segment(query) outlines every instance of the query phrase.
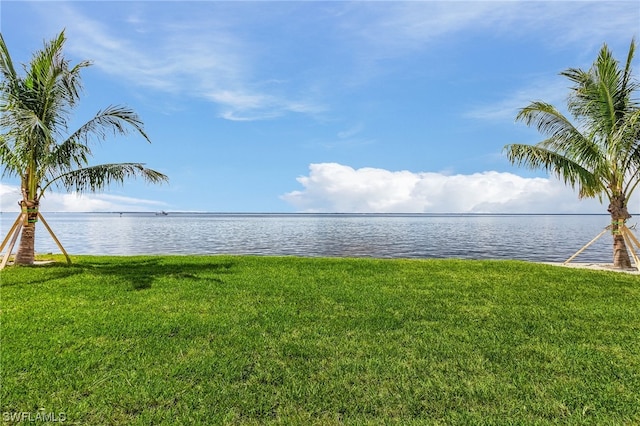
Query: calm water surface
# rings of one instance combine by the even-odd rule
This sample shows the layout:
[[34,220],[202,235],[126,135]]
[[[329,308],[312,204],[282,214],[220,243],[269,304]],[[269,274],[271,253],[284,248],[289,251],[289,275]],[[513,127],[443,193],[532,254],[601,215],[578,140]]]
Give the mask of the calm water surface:
[[[564,261],[602,231],[609,223],[609,215],[455,215],[409,214],[405,215],[353,214],[198,214],[174,213],[164,216],[153,213],[44,213],[45,218],[69,253],[106,255],[163,254],[242,254],[400,258],[440,258],[517,259],[535,261]],[[612,240],[610,235],[605,235],[578,257],[576,261],[609,261],[612,255]],[[36,251],[43,253],[60,252],[40,223],[37,230]],[[0,228],[3,235],[16,218],[16,213],[1,213]]]

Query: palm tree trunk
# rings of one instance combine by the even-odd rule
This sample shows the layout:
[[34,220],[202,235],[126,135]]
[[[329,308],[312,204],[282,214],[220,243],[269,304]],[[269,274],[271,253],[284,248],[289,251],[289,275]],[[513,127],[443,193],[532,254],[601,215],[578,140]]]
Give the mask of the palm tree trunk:
[[618,222],[612,222],[613,242],[613,263],[615,268],[626,269],[631,269],[632,265],[631,264],[630,258],[623,235],[622,236],[621,224],[625,222],[621,220]]
[[21,202],[23,210],[27,213],[25,222],[22,228],[19,247],[16,255],[15,262],[16,265],[33,265],[35,258],[35,232],[38,215],[38,205],[37,201],[30,200]]
[[612,221],[613,247],[613,263],[614,267],[622,269],[631,269],[631,262],[622,231],[622,227],[624,224],[631,216],[628,212],[626,205],[626,199],[624,195],[620,195],[611,199],[608,210],[610,212]]

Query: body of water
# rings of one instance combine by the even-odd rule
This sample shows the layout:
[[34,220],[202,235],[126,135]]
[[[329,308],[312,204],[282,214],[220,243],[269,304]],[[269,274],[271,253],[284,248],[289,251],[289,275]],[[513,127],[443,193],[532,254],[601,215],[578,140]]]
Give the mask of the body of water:
[[[151,213],[45,213],[45,218],[70,254],[122,255],[149,254],[246,254],[344,257],[512,259],[535,261],[565,261],[609,225],[609,215],[510,215],[364,214],[207,214],[173,213],[162,215]],[[581,262],[599,262],[612,260],[612,237],[607,233],[574,261]],[[36,237],[36,251],[40,253],[60,252],[44,227],[39,222]],[[16,218],[17,213],[1,213],[0,230],[3,236]]]

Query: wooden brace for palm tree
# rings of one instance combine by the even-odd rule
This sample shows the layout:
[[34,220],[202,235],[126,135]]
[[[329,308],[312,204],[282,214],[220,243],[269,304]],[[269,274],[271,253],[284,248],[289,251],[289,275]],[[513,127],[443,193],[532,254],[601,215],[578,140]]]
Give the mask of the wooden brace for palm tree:
[[563,264],[568,264],[604,235],[607,231],[611,231],[615,235],[622,235],[625,241],[627,249],[628,249],[634,261],[636,269],[640,270],[640,257],[638,254],[640,251],[640,242],[630,229],[625,225],[624,221],[618,221],[617,223],[613,223],[605,228],[604,230],[564,262]]
[[[29,218],[29,212],[23,210],[19,215],[0,245],[0,255],[9,241],[10,242],[7,251],[3,257],[0,266],[0,271],[6,266],[11,255],[16,242],[25,223],[34,220]],[[71,264],[71,260],[68,254],[40,212],[38,210],[37,216],[41,221],[65,257],[68,264]]]

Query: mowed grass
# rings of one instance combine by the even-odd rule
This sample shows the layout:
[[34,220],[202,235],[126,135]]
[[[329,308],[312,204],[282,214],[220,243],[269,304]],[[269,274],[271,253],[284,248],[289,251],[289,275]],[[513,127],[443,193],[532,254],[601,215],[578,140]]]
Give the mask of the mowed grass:
[[11,267],[1,272],[1,380],[0,401],[2,414],[24,412],[65,413],[66,424],[116,425],[233,424],[333,425],[544,424],[640,424],[640,278],[625,274],[571,269],[513,261],[343,259],[234,256],[155,256],[147,257],[75,257],[71,267],[62,263],[31,268]]

